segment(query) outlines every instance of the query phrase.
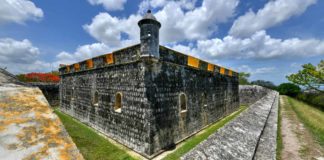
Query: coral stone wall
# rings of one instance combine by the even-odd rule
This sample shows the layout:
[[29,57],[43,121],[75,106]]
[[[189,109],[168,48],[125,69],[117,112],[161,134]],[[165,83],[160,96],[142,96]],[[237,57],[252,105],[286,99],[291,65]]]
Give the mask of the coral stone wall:
[[239,90],[240,104],[243,105],[250,105],[254,103],[269,93],[269,92],[273,90],[271,90],[264,87],[259,86],[255,85],[239,85]]
[[[152,131],[153,140],[152,144],[154,153],[162,149],[171,146],[183,139],[202,129],[203,127],[216,121],[238,109],[239,105],[239,98],[238,79],[227,75],[223,75],[219,73],[204,71],[190,67],[167,62],[160,61],[160,62],[145,65],[147,74],[145,76],[147,87],[147,91],[148,99],[153,108]],[[180,95],[184,94],[186,98],[186,110],[181,111]]]
[[[91,126],[104,133],[110,137],[140,153],[148,153],[149,145],[149,137],[148,133],[149,129],[149,118],[147,113],[149,112],[148,103],[145,92],[144,78],[144,74],[141,69],[141,65],[140,61],[135,63],[127,64],[92,70],[62,76],[60,91],[61,110],[73,116],[83,122]],[[122,107],[120,112],[114,110],[116,98],[116,93],[122,93]],[[94,102],[97,93],[98,104],[96,105]]]
[[236,110],[239,106],[238,78],[237,73],[232,71],[183,54],[177,53],[164,47],[160,47],[160,59],[145,57],[140,57],[139,48],[139,44],[122,50],[117,51],[110,54],[100,56],[72,65],[60,68],[61,77],[60,88],[60,98],[61,110],[86,123],[110,137],[147,157],[151,158],[162,150],[175,144],[228,114]]

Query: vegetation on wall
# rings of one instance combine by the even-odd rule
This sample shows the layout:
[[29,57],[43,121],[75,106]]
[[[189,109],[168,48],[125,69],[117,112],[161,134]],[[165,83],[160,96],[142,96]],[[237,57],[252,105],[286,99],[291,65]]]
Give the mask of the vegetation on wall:
[[20,81],[25,82],[46,82],[57,83],[61,80],[60,79],[57,72],[41,73],[36,73],[32,72],[34,73],[21,74],[17,75],[17,77]]

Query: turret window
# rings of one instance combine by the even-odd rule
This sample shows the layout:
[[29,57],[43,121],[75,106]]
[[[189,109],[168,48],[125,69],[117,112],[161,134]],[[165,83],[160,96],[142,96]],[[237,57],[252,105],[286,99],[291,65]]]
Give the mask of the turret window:
[[179,96],[179,103],[180,111],[182,112],[186,112],[187,110],[187,99],[185,94],[183,93],[182,92]]
[[96,91],[93,98],[93,105],[97,107],[99,104],[99,96],[98,91]]
[[119,93],[116,93],[115,97],[115,101],[114,110],[115,112],[119,112],[120,114],[122,107],[122,93],[118,92]]

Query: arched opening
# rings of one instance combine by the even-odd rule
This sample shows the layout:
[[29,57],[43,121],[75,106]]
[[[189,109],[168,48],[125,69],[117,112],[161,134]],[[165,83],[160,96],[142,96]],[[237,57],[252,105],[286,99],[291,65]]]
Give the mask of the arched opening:
[[99,98],[98,91],[96,91],[93,98],[93,104],[94,106],[98,106],[99,102]]
[[180,110],[182,112],[186,112],[187,110],[187,99],[185,94],[183,93],[182,92],[179,96],[179,100]]
[[115,112],[121,112],[122,106],[122,95],[119,91],[117,94],[116,92],[115,99],[115,103],[114,108]]

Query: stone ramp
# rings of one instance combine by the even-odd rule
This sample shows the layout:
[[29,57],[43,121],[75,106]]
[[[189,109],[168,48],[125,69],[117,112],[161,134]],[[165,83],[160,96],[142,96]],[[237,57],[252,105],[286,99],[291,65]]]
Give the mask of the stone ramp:
[[53,112],[47,101],[40,90],[38,88],[30,87],[7,83],[1,83],[0,88],[0,159],[12,160],[23,159],[40,159],[59,160],[71,159],[75,160],[84,159],[80,153],[57,116]]
[[250,106],[247,110],[240,114],[237,118],[226,125],[217,132],[212,135],[193,149],[184,155],[181,159],[188,160],[223,159],[275,159],[276,143],[276,136],[277,130],[276,125],[272,125],[273,123],[277,123],[278,100],[279,96],[277,92],[271,90],[268,94]]

